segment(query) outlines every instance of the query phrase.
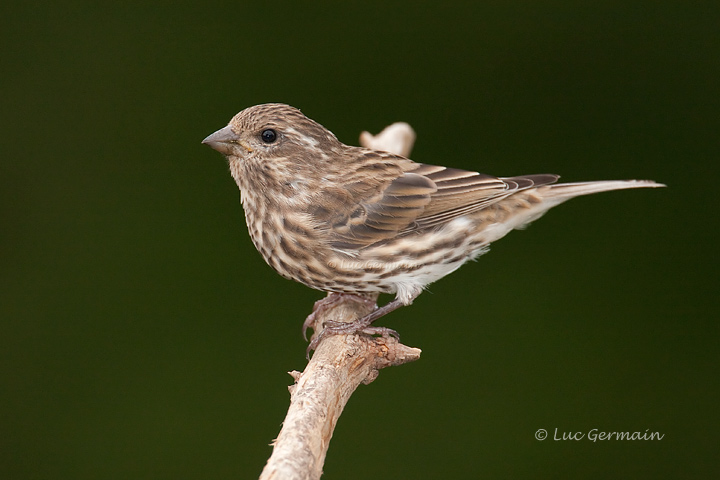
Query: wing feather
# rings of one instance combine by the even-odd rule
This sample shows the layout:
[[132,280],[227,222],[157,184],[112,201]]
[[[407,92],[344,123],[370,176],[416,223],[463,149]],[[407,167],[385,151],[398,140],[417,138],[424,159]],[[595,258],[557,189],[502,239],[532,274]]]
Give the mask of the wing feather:
[[431,203],[426,207],[422,215],[417,218],[413,228],[425,229],[440,226],[460,216],[473,213],[489,206],[519,191],[538,186],[553,183],[560,177],[552,174],[527,175],[515,177],[500,178],[476,172],[420,164],[415,173],[424,173],[427,178],[433,180],[437,187],[437,192],[433,194]]
[[[332,234],[331,247],[337,250],[348,251],[356,250],[414,232],[439,227],[461,216],[471,214],[489,206],[519,191],[534,187],[553,183],[558,179],[558,175],[546,174],[501,178],[475,172],[446,167],[415,163],[405,158],[382,152],[374,152],[363,150],[355,169],[346,175],[343,185],[333,190],[322,192],[310,212],[317,224],[329,229]],[[373,177],[366,176],[368,169],[373,171]],[[358,177],[362,177],[364,181],[358,183]],[[362,169],[363,175],[358,175]]]

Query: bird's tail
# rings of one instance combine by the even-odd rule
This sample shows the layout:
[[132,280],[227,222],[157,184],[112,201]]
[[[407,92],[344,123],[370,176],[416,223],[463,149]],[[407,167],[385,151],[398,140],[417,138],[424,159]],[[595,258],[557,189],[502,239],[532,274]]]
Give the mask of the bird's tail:
[[616,180],[612,181],[600,181],[554,184],[538,188],[545,190],[542,193],[543,198],[548,199],[555,198],[561,202],[577,196],[615,190],[637,188],[650,188],[665,187],[665,185],[649,180]]
[[525,227],[535,220],[539,218],[548,210],[574,197],[596,193],[615,190],[637,188],[649,188],[664,187],[665,185],[648,180],[618,180],[616,181],[599,181],[570,183],[548,184],[535,187],[535,191],[541,196],[542,202],[527,210],[521,215],[517,215],[512,222],[508,222],[509,228],[521,229]]

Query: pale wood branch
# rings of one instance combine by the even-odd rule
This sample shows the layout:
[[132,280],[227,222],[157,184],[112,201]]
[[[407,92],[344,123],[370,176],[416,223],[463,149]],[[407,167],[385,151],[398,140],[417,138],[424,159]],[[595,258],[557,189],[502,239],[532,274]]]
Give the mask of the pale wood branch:
[[363,147],[385,151],[404,156],[409,156],[416,138],[416,134],[409,124],[402,122],[396,122],[387,127],[375,137],[366,131],[362,132],[360,136],[360,143]]
[[[368,384],[376,378],[382,368],[414,361],[420,357],[421,350],[403,345],[393,338],[372,337],[365,335],[336,335],[323,339],[303,372],[290,372],[296,383],[290,387],[291,403],[281,431],[274,443],[273,452],[260,477],[261,480],[312,480],[320,478],[328,446],[338,419],[351,395],[360,384]],[[388,127],[375,137],[364,131],[360,139],[362,146],[404,155],[408,155],[414,143],[415,135],[411,127],[403,123],[397,123]],[[327,320],[350,322],[371,312],[371,304],[346,299],[323,311],[319,311],[315,323],[315,334],[322,330],[323,323]]]

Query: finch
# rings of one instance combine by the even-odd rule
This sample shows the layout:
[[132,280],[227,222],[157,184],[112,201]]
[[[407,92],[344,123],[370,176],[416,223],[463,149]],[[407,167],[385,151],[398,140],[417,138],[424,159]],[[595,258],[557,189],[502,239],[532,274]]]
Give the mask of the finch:
[[[382,293],[396,294],[394,300],[351,323],[332,323],[323,330],[322,335],[359,332],[397,335],[393,330],[371,326],[380,317],[402,306],[411,304],[424,288],[486,252],[491,243],[539,218],[549,209],[576,196],[621,189],[665,186],[649,180],[598,181],[575,183],[556,183],[559,175],[545,174],[499,177],[448,167],[418,163],[399,155],[343,144],[327,129],[289,105],[273,103],[249,107],[233,117],[227,126],[206,137],[203,142],[224,155],[240,191],[248,229],[254,245],[268,264],[282,276],[331,294],[327,299],[331,304],[343,295],[361,296]],[[309,348],[317,346],[318,336]]]

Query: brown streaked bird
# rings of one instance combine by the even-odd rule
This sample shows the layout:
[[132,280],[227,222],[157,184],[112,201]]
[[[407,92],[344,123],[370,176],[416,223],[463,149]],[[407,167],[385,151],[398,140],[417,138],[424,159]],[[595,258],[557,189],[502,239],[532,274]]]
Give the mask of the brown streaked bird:
[[[549,209],[576,196],[612,190],[665,186],[648,180],[600,181],[556,184],[557,175],[545,174],[499,177],[447,167],[418,163],[398,155],[343,144],[326,128],[303,115],[298,109],[282,104],[264,104],[247,108],[232,118],[228,125],[207,137],[203,142],[227,157],[232,175],[240,190],[248,228],[252,241],[267,263],[282,276],[324,292],[359,295],[379,293],[395,294],[395,299],[366,316],[348,324],[331,323],[323,331],[323,335],[363,331],[372,334],[397,334],[389,329],[371,326],[372,322],[401,306],[411,304],[427,285],[449,274],[468,261],[486,252],[491,243],[539,218]],[[323,304],[327,305],[341,297],[330,295]],[[319,340],[317,336],[308,348],[314,348]]]

